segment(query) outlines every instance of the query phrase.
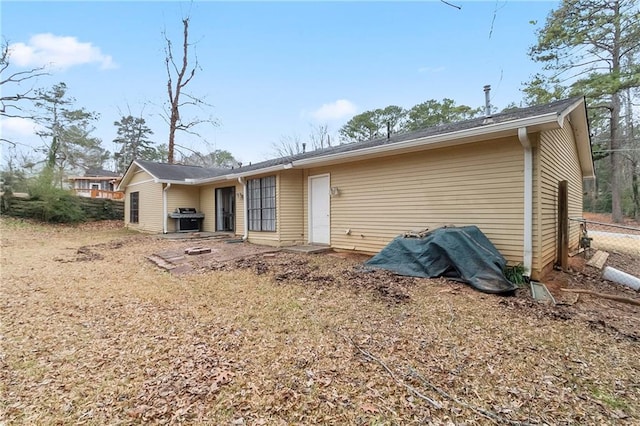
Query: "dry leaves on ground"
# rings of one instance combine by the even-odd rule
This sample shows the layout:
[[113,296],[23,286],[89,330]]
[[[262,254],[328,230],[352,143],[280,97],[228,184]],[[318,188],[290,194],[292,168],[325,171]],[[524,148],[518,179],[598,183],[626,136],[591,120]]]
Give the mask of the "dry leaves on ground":
[[[524,291],[511,298],[482,294],[466,286],[442,280],[404,278],[381,272],[363,273],[357,260],[327,255],[263,254],[238,259],[226,252],[227,261],[198,266],[193,273],[178,276],[159,269],[145,258],[152,253],[183,249],[183,243],[130,233],[117,227],[50,227],[2,218],[2,252],[0,392],[0,421],[10,424],[112,424],[116,423],[265,425],[280,424],[637,424],[640,420],[640,348],[631,328],[640,314],[635,307],[582,297],[572,305],[553,307],[534,303]],[[591,272],[585,270],[568,275],[569,284],[617,291],[610,283],[584,282]],[[218,250],[234,250],[234,244],[215,243]]]

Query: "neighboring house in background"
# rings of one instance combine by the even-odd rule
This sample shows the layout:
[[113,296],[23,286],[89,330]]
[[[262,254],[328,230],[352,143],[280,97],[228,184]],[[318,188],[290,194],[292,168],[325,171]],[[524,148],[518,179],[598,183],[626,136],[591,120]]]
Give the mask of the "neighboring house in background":
[[118,173],[100,169],[96,169],[90,168],[85,172],[84,176],[76,176],[68,178],[71,183],[72,189],[77,195],[85,197],[115,199],[119,200],[124,198],[124,192],[116,190],[121,177]]
[[[179,207],[192,207],[205,214],[201,230],[231,232],[254,243],[281,246],[305,244],[323,244],[338,249],[376,253],[400,233],[448,224],[457,226],[477,225],[511,263],[523,263],[533,278],[539,278],[556,262],[559,182],[568,181],[568,217],[582,217],[583,179],[594,179],[594,172],[585,101],[580,97],[417,131],[353,144],[346,144],[232,169],[213,169],[135,161],[128,168],[119,186],[125,193],[125,226],[149,232],[173,232],[176,228],[169,214]],[[570,223],[569,246],[578,247],[580,232],[578,223]]]

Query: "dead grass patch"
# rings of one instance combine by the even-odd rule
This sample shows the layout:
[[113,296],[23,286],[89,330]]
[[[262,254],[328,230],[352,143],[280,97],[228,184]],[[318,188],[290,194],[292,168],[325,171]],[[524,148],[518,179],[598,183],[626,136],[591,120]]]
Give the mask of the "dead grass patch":
[[[118,227],[48,227],[2,218],[2,252],[0,392],[0,421],[12,424],[208,423],[213,424],[464,424],[511,423],[552,424],[637,424],[640,420],[640,350],[636,339],[590,322],[589,312],[542,306],[523,296],[512,298],[481,294],[467,287],[442,280],[407,279],[383,273],[362,273],[354,259],[286,254],[229,261],[182,276],[171,275],[145,260],[150,253],[180,248],[178,243],[126,232]],[[69,261],[87,252],[99,255],[83,261]],[[635,321],[638,311],[621,311]],[[612,303],[603,310],[613,314],[618,307]],[[420,396],[431,398],[440,409]]]

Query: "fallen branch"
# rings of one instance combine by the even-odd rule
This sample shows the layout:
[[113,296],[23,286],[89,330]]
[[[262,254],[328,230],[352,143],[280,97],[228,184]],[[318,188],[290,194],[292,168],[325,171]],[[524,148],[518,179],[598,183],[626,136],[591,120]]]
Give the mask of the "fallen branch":
[[[450,395],[443,390],[430,383],[426,378],[410,367],[409,370],[413,376],[419,378],[421,382],[445,398],[449,399],[461,406],[470,410],[490,420],[496,424],[508,424],[516,426],[531,426],[530,423],[509,420],[494,413],[468,404]],[[336,330],[333,331],[349,342],[366,358],[375,362],[381,366],[396,383],[402,386],[420,398],[428,402],[437,409],[442,409],[443,407],[440,403],[428,397],[415,388],[398,379],[388,366],[381,360],[362,348],[350,337]]]
[[590,290],[582,289],[577,289],[561,288],[561,291],[567,292],[588,294],[594,296],[623,303],[640,306],[640,300],[628,298],[627,297],[619,296],[608,294],[595,292]]
[[396,383],[404,387],[415,395],[431,404],[431,405],[437,409],[441,409],[443,408],[441,404],[425,395],[413,387],[405,383],[401,380],[397,378],[387,365],[381,360],[374,356],[370,353],[362,349],[352,338],[348,336],[343,334],[336,330],[333,330],[338,334],[353,345],[364,357],[377,363],[383,368]]
[[531,424],[529,423],[509,420],[490,411],[477,407],[475,407],[460,400],[449,394],[431,383],[423,376],[411,367],[409,369],[411,374],[415,377],[419,378],[421,382],[445,398],[449,399],[461,406],[474,412],[490,420],[496,424],[506,424],[522,426],[527,426]]

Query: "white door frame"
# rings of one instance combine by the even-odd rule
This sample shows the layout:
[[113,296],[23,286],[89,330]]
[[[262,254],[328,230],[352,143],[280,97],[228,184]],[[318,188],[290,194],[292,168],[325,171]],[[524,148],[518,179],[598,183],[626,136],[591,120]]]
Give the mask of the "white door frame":
[[[313,175],[308,176],[308,243],[311,244],[315,243],[318,244],[325,244],[330,245],[331,237],[331,214],[330,216],[331,209],[330,184],[331,186],[330,176],[329,173]],[[326,237],[327,241],[326,243],[321,243],[314,241],[313,230],[313,205],[312,198],[313,200],[312,187],[312,180],[319,178],[327,178],[327,204],[326,208],[329,215],[328,222],[328,226],[327,233]]]

